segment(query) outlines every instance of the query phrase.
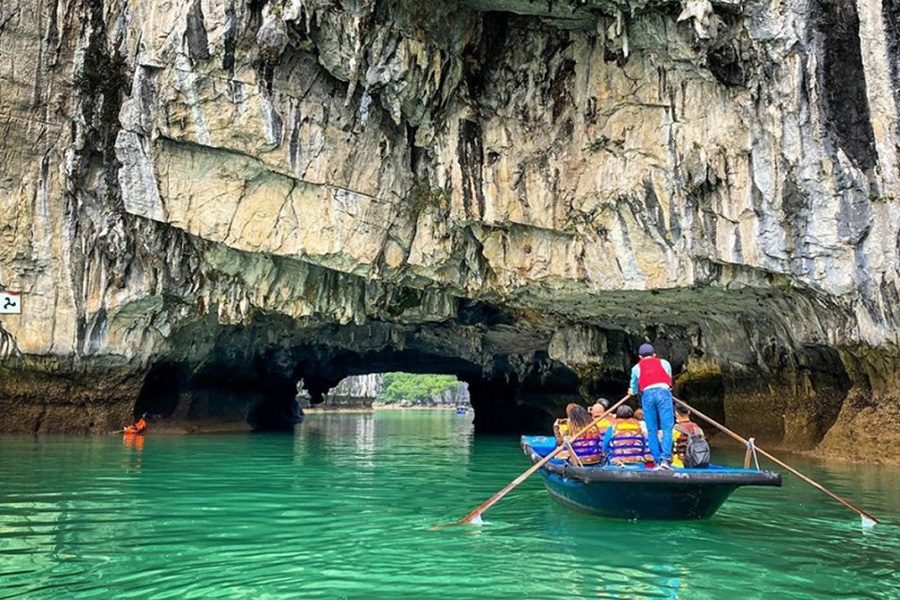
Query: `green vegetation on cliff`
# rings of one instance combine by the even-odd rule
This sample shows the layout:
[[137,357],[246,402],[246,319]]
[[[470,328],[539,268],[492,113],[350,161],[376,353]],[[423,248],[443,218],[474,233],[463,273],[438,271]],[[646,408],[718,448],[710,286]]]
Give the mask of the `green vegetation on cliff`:
[[399,372],[390,372],[383,374],[382,387],[377,400],[386,404],[398,403],[405,400],[413,404],[422,404],[431,403],[437,396],[457,388],[459,383],[456,377],[447,375],[432,375],[414,374]]

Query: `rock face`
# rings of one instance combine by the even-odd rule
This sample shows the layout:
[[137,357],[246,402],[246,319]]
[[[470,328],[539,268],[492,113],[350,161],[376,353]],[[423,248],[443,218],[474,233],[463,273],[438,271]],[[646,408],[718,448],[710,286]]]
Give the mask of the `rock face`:
[[[340,381],[337,386],[330,389],[324,396],[324,401],[319,405],[324,408],[340,408],[371,409],[374,401],[381,390],[382,384],[382,374],[373,373],[365,375],[350,376]],[[300,389],[297,397],[303,409],[310,406],[310,395],[306,390]]]
[[0,8],[0,156],[0,288],[23,292],[23,314],[0,316],[0,430],[99,430],[144,408],[184,416],[282,410],[302,376],[315,400],[346,375],[392,370],[455,373],[469,383],[480,429],[513,429],[532,424],[573,397],[620,393],[637,345],[649,339],[677,366],[679,392],[745,431],[799,448],[843,448],[865,422],[897,430],[896,357],[900,210],[900,35],[897,0],[791,0],[785,5],[699,0],[648,2],[489,0],[193,0],[186,2],[103,0],[6,0]]

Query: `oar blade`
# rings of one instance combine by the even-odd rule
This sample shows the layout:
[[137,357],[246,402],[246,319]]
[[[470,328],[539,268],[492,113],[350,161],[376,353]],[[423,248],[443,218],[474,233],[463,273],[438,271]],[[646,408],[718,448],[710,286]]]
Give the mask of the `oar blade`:
[[457,521],[433,526],[430,529],[434,531],[444,529],[450,527],[454,527],[464,525],[473,525],[480,526],[485,524],[481,517],[481,513],[473,515],[469,515]]
[[869,530],[873,528],[877,525],[877,521],[865,515],[861,515],[861,521],[863,530]]
[[481,517],[483,510],[481,511],[474,511],[465,517],[456,522],[455,525],[483,525],[484,523]]

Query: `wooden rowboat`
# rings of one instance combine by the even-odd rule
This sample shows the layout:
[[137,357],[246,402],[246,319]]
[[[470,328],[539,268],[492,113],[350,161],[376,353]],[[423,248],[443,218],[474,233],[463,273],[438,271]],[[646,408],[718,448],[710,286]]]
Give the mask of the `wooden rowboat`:
[[[539,470],[546,488],[552,497],[564,505],[590,514],[629,519],[665,519],[680,520],[711,518],[737,488],[743,486],[782,486],[781,475],[775,472],[749,469],[737,469],[712,465],[702,469],[676,468],[670,471],[646,469],[642,465],[622,467],[616,466],[594,466],[576,467],[554,458]],[[535,464],[556,448],[555,438],[543,436],[522,436],[522,449]]]

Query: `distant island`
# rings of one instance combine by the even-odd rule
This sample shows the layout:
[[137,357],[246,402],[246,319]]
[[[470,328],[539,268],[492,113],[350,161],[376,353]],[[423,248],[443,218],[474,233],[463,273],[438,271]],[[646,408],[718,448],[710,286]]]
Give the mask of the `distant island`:
[[311,406],[309,394],[303,389],[298,390],[298,399],[303,408],[370,410],[374,408],[440,408],[470,405],[468,384],[451,375],[417,374],[401,372],[390,372],[347,377],[325,395],[325,402]]

